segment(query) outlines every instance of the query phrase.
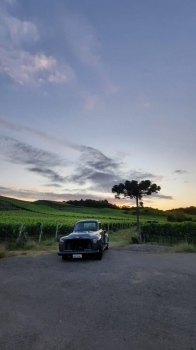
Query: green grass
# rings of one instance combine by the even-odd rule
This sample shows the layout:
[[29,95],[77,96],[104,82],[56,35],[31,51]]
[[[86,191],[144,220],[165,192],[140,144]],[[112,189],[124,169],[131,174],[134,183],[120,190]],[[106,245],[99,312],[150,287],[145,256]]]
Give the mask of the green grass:
[[57,252],[58,250],[58,244],[57,240],[53,239],[51,239],[45,240],[39,243],[31,239],[30,238],[23,246],[23,247],[18,244],[15,242],[10,242],[5,245],[6,244],[0,244],[0,259],[2,258],[14,256],[27,255],[32,255],[48,253],[53,252]]
[[37,251],[41,250],[41,245],[39,243],[32,240],[27,241],[24,245],[23,250],[30,250]]
[[51,239],[46,239],[48,240],[44,240],[39,243],[33,240],[30,240],[26,242],[23,248],[23,250],[41,251],[51,251],[58,250],[58,244],[57,240]]
[[132,228],[117,230],[119,231],[111,232],[109,233],[109,237],[110,243],[114,244],[116,246],[121,247],[119,246],[124,246],[128,245],[132,243],[132,237],[138,237],[136,231],[135,227],[130,227]]
[[196,246],[192,244],[186,243],[180,243],[174,246],[174,248],[175,252],[180,253],[196,253]]

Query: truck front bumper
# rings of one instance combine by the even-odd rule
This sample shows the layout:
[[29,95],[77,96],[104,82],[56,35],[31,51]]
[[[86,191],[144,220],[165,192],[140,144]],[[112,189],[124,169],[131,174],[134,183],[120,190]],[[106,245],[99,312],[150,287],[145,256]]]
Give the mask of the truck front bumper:
[[77,251],[67,250],[65,251],[59,251],[58,254],[60,256],[66,255],[69,256],[80,254],[84,256],[86,255],[99,253],[99,250],[89,250]]

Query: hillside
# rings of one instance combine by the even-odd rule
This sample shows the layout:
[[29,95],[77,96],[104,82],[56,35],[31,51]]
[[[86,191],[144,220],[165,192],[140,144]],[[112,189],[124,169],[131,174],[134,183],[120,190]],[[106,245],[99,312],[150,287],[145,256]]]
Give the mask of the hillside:
[[[106,202],[106,207],[97,207],[97,205],[100,205],[100,201],[91,201],[90,203],[96,207],[91,206],[90,208],[88,199],[88,207],[81,205],[81,200],[79,206],[70,204],[67,202],[61,202],[46,200],[39,200],[32,202],[16,199],[8,197],[0,196],[0,217],[1,223],[5,216],[13,219],[23,217],[28,218],[39,217],[40,220],[52,218],[63,218],[61,219],[70,218],[76,219],[92,217],[97,217],[101,219],[110,219],[128,221],[136,221],[136,211],[134,207],[128,208],[108,208]],[[196,218],[196,208],[192,206],[188,208],[183,208],[173,209],[169,211],[164,211],[148,207],[140,208],[140,215],[141,221],[145,222],[154,220],[163,222],[167,222],[167,216],[172,213],[178,215],[183,212],[188,217],[192,217],[195,222]]]

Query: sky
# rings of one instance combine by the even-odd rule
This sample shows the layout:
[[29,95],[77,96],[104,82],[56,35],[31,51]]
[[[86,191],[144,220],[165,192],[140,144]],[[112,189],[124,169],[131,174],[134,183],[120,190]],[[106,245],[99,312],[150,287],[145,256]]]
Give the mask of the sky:
[[149,180],[162,188],[157,195],[143,197],[144,205],[165,210],[175,208],[196,205],[196,65],[196,0],[190,0],[71,0],[1,0],[0,5],[0,178],[0,195],[32,201],[42,199],[61,201],[89,198],[99,200],[104,200],[121,205],[127,204],[134,205],[134,200],[116,200],[111,190],[114,185],[127,180]]

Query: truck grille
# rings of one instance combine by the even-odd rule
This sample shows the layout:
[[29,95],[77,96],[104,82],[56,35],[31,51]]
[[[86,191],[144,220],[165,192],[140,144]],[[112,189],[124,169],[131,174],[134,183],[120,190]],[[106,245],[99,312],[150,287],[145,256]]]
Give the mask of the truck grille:
[[66,242],[66,246],[65,248],[66,250],[79,251],[83,251],[88,249],[92,249],[91,241],[88,239],[73,239],[71,240]]

